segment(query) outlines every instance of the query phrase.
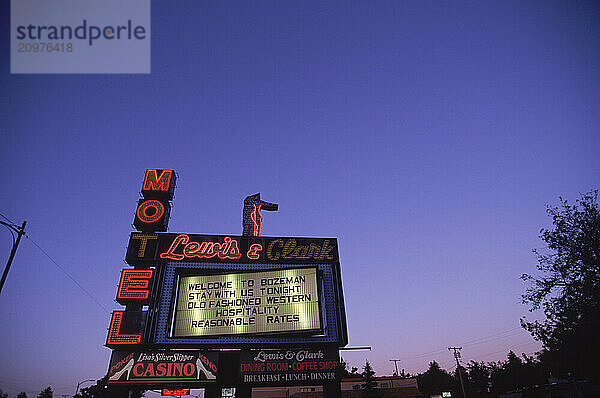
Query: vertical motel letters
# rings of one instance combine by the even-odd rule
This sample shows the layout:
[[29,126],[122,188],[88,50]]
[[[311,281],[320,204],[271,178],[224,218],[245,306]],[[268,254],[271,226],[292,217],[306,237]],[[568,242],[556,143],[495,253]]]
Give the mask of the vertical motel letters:
[[123,321],[124,311],[114,311],[112,314],[106,345],[110,347],[116,346],[138,344],[141,342],[141,334],[122,334],[120,330]]
[[142,191],[164,191],[166,192],[170,190],[171,179],[173,171],[171,170],[160,170],[160,175],[158,175],[159,170],[153,169],[148,169],[146,172],[142,187]]
[[[131,239],[140,240],[137,256],[142,262],[136,264],[137,269],[126,269],[122,271],[117,293],[116,301],[123,305],[132,304],[144,305],[148,303],[150,295],[150,285],[154,272],[141,258],[145,255],[146,247],[149,240],[155,240],[157,236],[153,232],[167,230],[170,210],[170,201],[173,197],[176,178],[174,170],[147,169],[143,179],[141,192],[144,198],[138,201],[134,219],[135,228],[145,233],[132,235]],[[106,345],[113,348],[125,345],[140,344],[142,340],[140,329],[134,334],[123,333],[122,328],[128,315],[134,315],[127,310],[123,311],[114,311],[111,318]]]
[[116,300],[121,304],[125,304],[129,302],[136,302],[142,304],[147,304],[150,293],[149,287],[153,274],[153,269],[146,269],[142,270],[136,269],[122,269],[121,278],[119,283]]
[[[154,271],[151,269],[122,269],[121,277],[117,291],[117,297],[116,301],[123,305],[131,303],[147,304],[150,294],[150,284]],[[129,313],[126,311],[114,311],[111,320],[106,345],[110,347],[115,347],[124,345],[141,344],[141,334],[126,334],[121,331],[124,319]]]

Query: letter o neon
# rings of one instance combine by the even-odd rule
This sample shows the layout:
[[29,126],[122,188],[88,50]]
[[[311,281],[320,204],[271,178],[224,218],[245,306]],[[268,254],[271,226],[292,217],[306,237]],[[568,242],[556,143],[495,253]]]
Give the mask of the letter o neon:
[[195,368],[194,364],[190,363],[186,363],[183,368],[183,372],[185,376],[192,376],[195,372]]
[[[156,200],[147,200],[140,205],[137,210],[136,214],[138,219],[145,223],[152,223],[158,221],[163,215],[165,210],[163,205],[160,201]],[[154,212],[150,214],[146,214],[148,209],[154,209]]]

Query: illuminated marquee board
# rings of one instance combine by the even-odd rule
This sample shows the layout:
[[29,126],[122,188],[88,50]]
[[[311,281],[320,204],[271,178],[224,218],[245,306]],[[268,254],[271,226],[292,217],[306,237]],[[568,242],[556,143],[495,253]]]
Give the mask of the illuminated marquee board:
[[[264,348],[298,344],[332,344],[343,346],[347,344],[347,337],[337,243],[335,238],[267,237],[156,233],[152,234],[132,233],[125,261],[133,265],[143,262],[155,264],[160,270],[159,282],[155,285],[153,306],[154,310],[149,316],[148,343],[167,348],[183,348],[204,343],[214,347],[247,346]],[[279,275],[293,275],[283,281]],[[218,300],[211,300],[209,293],[213,296],[219,295]]]
[[273,271],[193,276],[183,276],[179,279],[172,336],[177,337],[210,336],[284,332],[321,331],[321,325],[316,268],[292,268]]

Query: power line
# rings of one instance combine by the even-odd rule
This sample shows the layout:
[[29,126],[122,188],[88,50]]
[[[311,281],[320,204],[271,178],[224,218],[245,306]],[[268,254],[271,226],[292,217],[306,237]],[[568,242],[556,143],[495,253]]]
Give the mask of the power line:
[[440,365],[440,367],[446,370],[451,371],[454,369],[455,369],[454,360],[450,359],[452,360],[443,361],[445,362],[441,363],[438,362],[438,365]]
[[[484,359],[483,362],[491,362],[485,360],[484,358],[492,355],[503,353],[507,354],[506,353],[512,349],[507,347],[507,349],[491,352],[484,354],[478,355],[478,361]],[[448,370],[450,369],[454,369],[456,365],[454,360],[448,360],[446,361],[442,361],[438,362],[441,368]],[[523,342],[512,346],[512,348],[523,346],[532,343],[536,343],[533,341],[529,341],[527,342]],[[466,360],[477,362],[474,357],[470,357]],[[531,355],[536,353],[537,351],[527,352],[527,355]]]
[[74,283],[92,300],[102,309],[107,313],[112,313],[103,305],[86,289],[72,276],[60,265],[41,247],[34,241],[31,238],[28,234],[24,235],[53,263]]
[[18,226],[11,220],[7,217],[1,213],[0,212],[0,216],[10,223],[14,225],[12,226],[16,226],[14,227]]
[[[497,354],[506,352],[506,350],[500,350],[498,351],[497,351],[480,355],[478,356],[483,357],[484,357]],[[526,342],[520,343],[512,346],[512,348],[514,348],[524,346],[528,344],[537,343],[534,341],[528,341]],[[511,351],[512,349],[510,348],[507,350]]]
[[509,334],[502,336],[485,340],[483,340],[476,342],[465,344],[462,345],[464,346],[475,346],[481,344],[485,344],[490,343],[494,341],[522,335],[522,333],[518,332],[520,333],[515,333]]
[[[488,339],[492,340],[504,338],[509,336],[500,336],[518,330],[524,331],[524,330],[521,326],[517,327],[500,332],[495,333],[490,335],[477,338],[464,342],[460,345],[466,345],[479,344],[480,339],[481,340],[488,340]],[[496,338],[494,337],[499,336]]]
[[438,353],[445,351],[445,348],[441,348],[433,351],[426,352],[421,354],[417,354],[412,356],[408,356],[404,358],[411,359],[416,358],[420,358]]
[[[462,346],[475,345],[484,343],[520,334],[516,333],[507,335],[505,334],[518,330],[523,330],[520,326],[506,330],[481,337],[465,341],[466,342],[461,343]],[[407,359],[417,359],[439,353],[446,352],[446,347],[426,352],[405,357]]]

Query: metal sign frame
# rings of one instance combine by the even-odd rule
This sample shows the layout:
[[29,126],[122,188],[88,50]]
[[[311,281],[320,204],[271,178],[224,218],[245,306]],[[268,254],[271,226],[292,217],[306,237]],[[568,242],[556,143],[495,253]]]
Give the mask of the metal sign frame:
[[268,334],[233,335],[229,336],[203,337],[172,337],[170,332],[172,320],[174,315],[175,297],[177,286],[177,276],[184,272],[197,272],[240,273],[295,268],[306,268],[307,264],[241,264],[169,262],[160,267],[164,269],[159,285],[163,288],[158,295],[149,342],[154,345],[166,348],[182,348],[192,346],[205,345],[215,348],[248,347],[271,347],[318,344],[332,344],[344,347],[347,343],[345,316],[343,312],[343,305],[340,306],[341,281],[339,277],[339,267],[335,264],[315,264],[318,274],[318,283],[320,311],[322,330],[315,333],[287,332]]

